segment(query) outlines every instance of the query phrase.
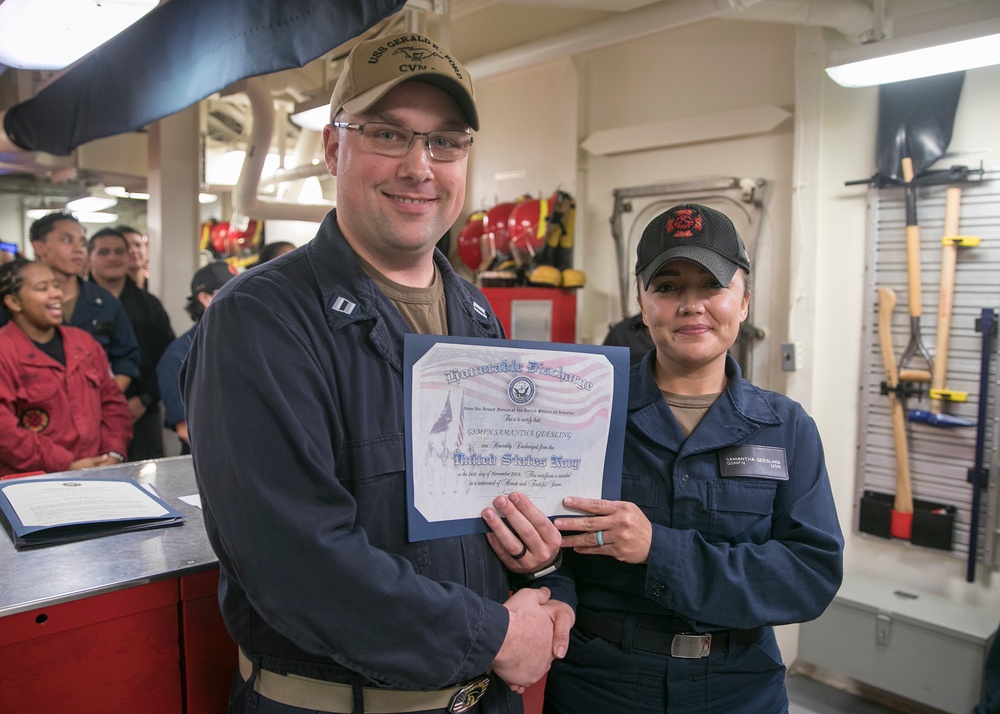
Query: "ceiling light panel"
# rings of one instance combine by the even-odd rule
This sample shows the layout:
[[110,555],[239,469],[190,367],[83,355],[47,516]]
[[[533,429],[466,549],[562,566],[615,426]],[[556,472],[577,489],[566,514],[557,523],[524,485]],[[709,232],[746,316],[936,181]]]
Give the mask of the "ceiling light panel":
[[54,70],[66,67],[118,34],[157,6],[159,0],[3,0],[0,4],[0,63],[13,68]]
[[914,79],[1000,64],[1000,17],[989,20],[877,42],[831,53],[827,74],[840,85],[847,87],[871,86]]

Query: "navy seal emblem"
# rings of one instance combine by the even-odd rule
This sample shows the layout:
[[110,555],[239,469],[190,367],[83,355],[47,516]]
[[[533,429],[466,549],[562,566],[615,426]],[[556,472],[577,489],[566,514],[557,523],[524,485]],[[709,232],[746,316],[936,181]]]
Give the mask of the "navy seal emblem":
[[525,376],[519,376],[512,381],[508,387],[508,395],[512,403],[520,405],[526,404],[532,400],[535,394],[535,387],[533,381],[529,378]]

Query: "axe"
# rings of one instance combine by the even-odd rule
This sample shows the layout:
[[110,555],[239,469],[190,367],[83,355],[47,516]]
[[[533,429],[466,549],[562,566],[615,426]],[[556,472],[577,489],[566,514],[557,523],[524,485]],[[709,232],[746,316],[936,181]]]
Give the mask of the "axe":
[[896,456],[896,492],[891,517],[890,532],[893,537],[909,540],[912,533],[913,503],[911,487],[906,428],[902,398],[898,392],[899,376],[896,365],[891,330],[891,316],[896,304],[896,294],[891,288],[879,288],[878,320],[878,332],[886,379],[886,392],[888,396]]

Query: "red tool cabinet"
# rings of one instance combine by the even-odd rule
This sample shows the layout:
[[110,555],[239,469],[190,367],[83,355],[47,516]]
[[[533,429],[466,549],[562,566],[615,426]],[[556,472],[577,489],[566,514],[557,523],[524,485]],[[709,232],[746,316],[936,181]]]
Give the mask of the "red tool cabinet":
[[576,343],[576,291],[551,288],[487,287],[482,290],[504,328],[508,338],[512,339],[569,343]]
[[175,714],[182,711],[182,688],[178,626],[178,580],[167,580],[55,605],[0,618],[0,712],[106,714],[114,713]]

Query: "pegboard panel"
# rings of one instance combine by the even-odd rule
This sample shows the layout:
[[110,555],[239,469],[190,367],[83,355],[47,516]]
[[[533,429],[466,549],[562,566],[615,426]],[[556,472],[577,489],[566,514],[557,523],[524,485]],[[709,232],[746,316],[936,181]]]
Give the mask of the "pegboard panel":
[[[1000,172],[991,170],[972,183],[925,186],[917,188],[917,219],[920,235],[921,316],[919,320],[920,340],[934,358],[938,322],[946,189],[951,186],[962,188],[958,235],[980,237],[979,246],[958,248],[945,389],[968,393],[966,402],[944,402],[943,413],[975,422],[978,416],[983,337],[975,328],[983,308],[1000,309]],[[878,332],[879,288],[888,287],[895,291],[897,302],[891,319],[894,354],[897,367],[913,332],[909,306],[905,189],[893,186],[869,190],[865,304],[854,530],[860,532],[861,502],[867,492],[890,496],[896,494],[896,452],[888,398],[880,389],[886,376]],[[905,419],[913,498],[954,509],[951,554],[967,560],[973,495],[968,479],[976,457],[976,427],[937,427]],[[977,542],[978,562],[993,568],[998,562],[996,537],[998,474],[997,361],[999,339],[992,342],[983,464],[990,472],[982,493]],[[912,383],[924,393],[905,399],[904,413],[911,409],[931,410],[927,383]],[[905,366],[911,369],[928,369],[918,353]],[[901,539],[892,539],[903,547],[916,547]]]

